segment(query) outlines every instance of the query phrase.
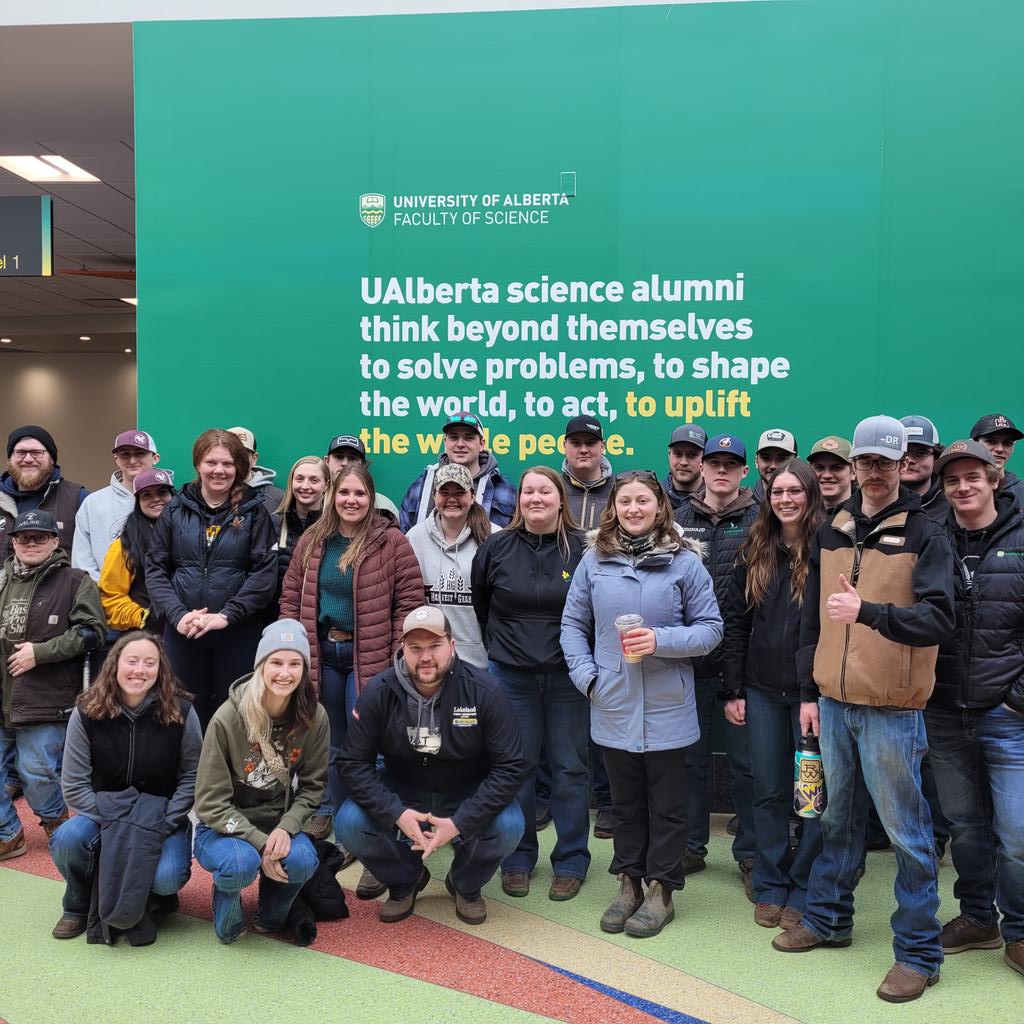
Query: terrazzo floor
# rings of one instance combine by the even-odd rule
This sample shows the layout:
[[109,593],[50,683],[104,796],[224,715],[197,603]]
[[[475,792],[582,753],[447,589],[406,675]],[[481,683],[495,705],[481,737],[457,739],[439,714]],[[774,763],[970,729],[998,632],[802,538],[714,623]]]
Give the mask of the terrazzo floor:
[[[399,924],[383,927],[376,919],[376,905],[349,898],[350,919],[320,924],[315,945],[300,949],[280,939],[252,934],[228,948],[216,942],[209,921],[209,878],[197,865],[182,897],[182,912],[166,920],[156,945],[146,948],[88,946],[83,938],[59,943],[48,935],[60,912],[62,886],[34,820],[26,826],[29,854],[0,864],[0,928],[5,939],[0,971],[0,1024],[147,1024],[151,1022],[233,1022],[266,1020],[403,1024],[514,1024],[554,1020],[575,1024],[779,1024],[793,1020],[809,1024],[901,1022],[920,1024],[971,1019],[988,1024],[1022,1024],[1022,979],[1002,964],[1002,951],[974,951],[949,958],[941,982],[916,1003],[896,1007],[877,1000],[873,991],[892,962],[889,926],[895,860],[889,853],[870,854],[868,872],[858,889],[855,941],[848,950],[816,950],[800,957],[775,953],[769,946],[773,932],[755,926],[724,834],[714,838],[706,872],[691,876],[684,892],[676,896],[677,919],[657,938],[640,940],[602,934],[597,923],[615,888],[607,869],[612,843],[593,839],[591,875],[577,899],[560,904],[547,900],[552,829],[541,833],[542,857],[528,898],[506,898],[495,881],[486,890],[490,913],[485,926],[473,928],[458,921],[442,883],[449,857],[440,852],[428,862],[434,879],[419,898],[416,915]],[[954,915],[952,867],[941,868],[942,921]],[[358,878],[358,866],[343,872],[342,883],[351,890]],[[256,890],[246,893],[250,911]],[[22,820],[32,819],[21,802]]]

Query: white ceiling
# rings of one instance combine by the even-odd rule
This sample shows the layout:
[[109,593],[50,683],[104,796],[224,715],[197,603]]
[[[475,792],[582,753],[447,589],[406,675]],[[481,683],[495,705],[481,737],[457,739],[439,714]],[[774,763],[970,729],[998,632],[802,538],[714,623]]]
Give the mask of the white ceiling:
[[[0,336],[14,339],[5,349],[48,351],[121,351],[134,343],[135,311],[119,298],[135,294],[135,282],[59,274],[61,269],[132,270],[135,262],[134,111],[133,105],[131,28],[130,24],[11,27],[0,29],[0,66],[3,70],[4,95],[0,115],[0,155],[58,153],[102,180],[98,183],[36,186],[0,168],[0,195],[52,195],[54,199],[54,276],[47,278],[0,278]],[[88,344],[77,340],[82,333],[93,338]]]

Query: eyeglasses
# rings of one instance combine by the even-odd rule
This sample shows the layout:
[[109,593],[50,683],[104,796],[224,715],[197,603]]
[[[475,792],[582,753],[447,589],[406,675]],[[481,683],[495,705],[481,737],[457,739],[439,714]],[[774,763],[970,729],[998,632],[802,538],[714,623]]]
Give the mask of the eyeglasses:
[[40,546],[44,544],[55,535],[52,534],[17,533],[11,536],[14,543],[26,546]]
[[882,472],[891,472],[897,468],[901,460],[881,457],[856,456],[852,460],[855,469],[865,472],[877,469]]
[[17,461],[40,460],[48,454],[46,449],[16,449],[12,451],[12,457]]
[[797,497],[805,493],[805,488],[801,487],[776,488],[772,488],[770,492],[772,497]]

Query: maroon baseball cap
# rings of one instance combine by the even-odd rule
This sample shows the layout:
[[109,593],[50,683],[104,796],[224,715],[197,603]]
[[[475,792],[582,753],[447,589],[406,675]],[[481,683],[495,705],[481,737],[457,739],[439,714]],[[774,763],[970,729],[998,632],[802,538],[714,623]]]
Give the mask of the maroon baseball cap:
[[154,454],[158,454],[158,449],[154,440],[148,433],[140,430],[129,430],[119,433],[113,443],[112,452],[116,452],[120,448],[130,447],[142,449]]
[[142,489],[153,487],[164,487],[173,489],[173,483],[174,475],[172,471],[155,468],[140,472],[133,480],[133,494],[138,494]]

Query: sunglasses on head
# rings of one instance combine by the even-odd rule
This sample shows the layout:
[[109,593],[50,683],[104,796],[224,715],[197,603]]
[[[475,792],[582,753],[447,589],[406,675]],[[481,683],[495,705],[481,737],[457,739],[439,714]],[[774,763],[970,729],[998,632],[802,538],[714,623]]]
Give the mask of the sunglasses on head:
[[451,425],[462,424],[479,427],[481,426],[480,421],[476,415],[472,414],[451,415],[446,423],[446,427]]
[[631,482],[639,480],[652,481],[659,484],[659,479],[656,473],[652,470],[646,469],[641,470],[629,470],[615,474],[615,479],[616,483],[623,482]]

